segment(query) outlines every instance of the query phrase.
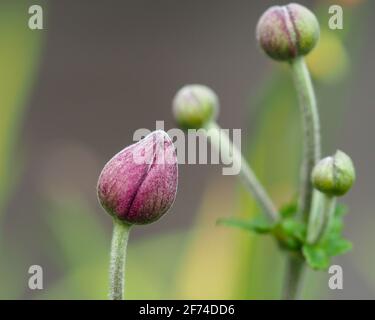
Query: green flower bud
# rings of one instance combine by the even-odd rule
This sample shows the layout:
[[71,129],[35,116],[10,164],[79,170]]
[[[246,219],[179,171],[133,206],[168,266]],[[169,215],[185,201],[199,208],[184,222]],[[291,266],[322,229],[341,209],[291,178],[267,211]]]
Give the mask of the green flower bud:
[[263,50],[273,59],[282,61],[289,60],[308,54],[315,46],[319,38],[320,31],[319,24],[314,14],[307,8],[298,4],[292,3],[285,6],[274,6],[269,8],[261,17],[258,22],[256,30],[256,36],[259,43]]
[[207,87],[202,85],[195,84],[185,86],[178,91],[173,100],[173,112],[176,120],[180,127],[187,129],[197,129],[201,128],[211,121],[215,120],[218,113],[219,105],[218,98],[214,91]]
[[355,180],[355,170],[351,158],[342,151],[337,151],[334,156],[327,157],[319,161],[314,168],[312,174],[312,182],[315,188],[324,193],[331,196],[341,196],[348,192],[352,186]]

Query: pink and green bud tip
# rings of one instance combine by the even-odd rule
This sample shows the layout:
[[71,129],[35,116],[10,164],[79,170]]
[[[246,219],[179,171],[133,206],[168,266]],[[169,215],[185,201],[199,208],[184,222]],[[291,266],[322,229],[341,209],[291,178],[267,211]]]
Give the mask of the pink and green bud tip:
[[299,56],[303,56],[309,53],[315,46],[319,38],[320,31],[319,24],[315,16],[310,10],[303,6],[295,3],[292,3],[285,6],[274,6],[269,8],[261,17],[258,22],[256,30],[256,37],[261,47],[267,55],[276,60],[283,61],[289,61]]
[[184,129],[198,129],[203,127],[207,124],[216,119],[218,113],[219,105],[218,97],[213,90],[203,85],[196,84],[192,85],[187,85],[181,88],[176,94],[173,101],[173,112],[176,120],[179,126]]
[[136,224],[140,225],[154,222],[163,216],[171,207],[175,199],[177,188],[178,174],[177,159],[174,145],[170,138],[164,131],[159,130],[151,133],[137,143],[129,146],[114,156],[104,167],[99,177],[97,188],[97,192],[100,203],[108,213],[121,221],[131,225]]
[[313,170],[311,179],[313,184],[315,188],[325,194],[332,196],[341,196],[348,192],[352,186],[356,178],[354,166],[350,157],[341,151],[337,151],[334,156],[327,157],[319,161],[316,165]]

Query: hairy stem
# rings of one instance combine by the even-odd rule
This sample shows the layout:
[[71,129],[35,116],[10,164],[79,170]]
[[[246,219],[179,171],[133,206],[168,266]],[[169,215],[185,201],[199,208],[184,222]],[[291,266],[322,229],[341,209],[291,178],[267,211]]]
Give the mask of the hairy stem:
[[124,300],[125,271],[126,251],[130,228],[131,226],[116,219],[114,219],[114,226],[111,246],[110,261],[110,283],[109,300]]
[[301,172],[301,180],[299,206],[299,213],[304,215],[305,221],[307,221],[311,206],[313,188],[310,179],[311,172],[314,166],[321,156],[320,133],[320,127],[319,118],[315,95],[309,72],[303,57],[298,57],[291,62],[292,72],[295,86],[298,96],[302,117],[304,136],[304,154]]
[[[321,156],[320,127],[319,118],[315,95],[309,72],[303,57],[298,57],[291,61],[291,65],[294,82],[297,93],[301,111],[304,140],[303,145],[304,153],[301,171],[300,194],[299,198],[298,211],[299,215],[303,216],[304,220],[309,223],[313,222],[314,229],[316,222],[319,226],[321,199],[319,193],[313,192],[313,188],[310,176],[315,165]],[[296,260],[294,256],[287,256],[287,268],[285,278],[284,298],[289,299],[297,299],[299,290],[302,285],[304,264],[304,261],[300,259]]]
[[238,147],[234,145],[226,133],[215,123],[211,122],[206,126],[207,134],[211,142],[218,151],[219,149],[222,159],[222,161],[224,156],[226,163],[231,161],[233,165],[240,168],[240,175],[245,185],[254,197],[270,220],[274,222],[278,220],[278,212],[270,197],[269,196],[246,161]]
[[317,239],[317,241],[324,241],[329,233],[330,230],[333,222],[336,205],[336,197],[325,195],[324,199],[323,214],[323,223],[320,234],[319,235]]
[[309,217],[307,231],[307,242],[311,244],[316,243],[319,236],[321,232],[324,221],[324,214],[323,216],[324,208],[324,201],[325,195],[317,190],[313,190],[313,197],[312,204]]
[[286,276],[283,291],[283,300],[298,300],[301,292],[304,274],[305,264],[302,258],[289,255],[287,258],[286,272]]

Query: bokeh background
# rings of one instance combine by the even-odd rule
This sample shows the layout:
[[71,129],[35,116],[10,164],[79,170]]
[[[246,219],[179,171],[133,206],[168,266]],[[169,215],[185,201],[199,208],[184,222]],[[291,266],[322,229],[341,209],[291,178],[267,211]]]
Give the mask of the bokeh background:
[[[254,34],[257,19],[268,6],[288,1],[212,0],[177,1],[173,0],[79,0],[50,1],[0,0],[0,299],[106,299],[108,259],[112,222],[98,205],[95,188],[97,178],[105,162],[121,149],[131,143],[134,131],[139,128],[155,128],[155,120],[165,120],[166,130],[175,127],[171,111],[171,101],[176,91],[185,83],[204,83],[215,89],[221,100],[220,124],[225,128],[242,128],[242,146],[256,172],[279,205],[289,201],[296,195],[301,147],[298,107],[288,67],[268,60],[257,47]],[[174,207],[165,218],[152,225],[134,228],[129,246],[126,294],[128,298],[163,299],[211,298],[224,299],[279,299],[285,260],[271,239],[215,225],[217,218],[232,216],[250,217],[259,213],[257,205],[245,193],[235,177],[222,176],[220,165],[180,165],[178,194]],[[308,271],[304,294],[304,298],[341,299],[375,299],[375,225],[373,183],[375,179],[374,128],[375,107],[372,98],[375,80],[374,1],[334,0],[344,8],[344,30],[328,30],[328,8],[331,1],[299,1],[317,13],[322,29],[321,42],[308,60],[317,93],[322,123],[324,155],[332,154],[338,147],[351,155],[356,165],[358,177],[355,187],[342,201],[351,209],[346,220],[345,235],[354,242],[354,251],[333,261],[343,267],[345,289],[332,291],[327,287],[328,273]],[[28,9],[31,4],[41,4],[44,10],[44,31],[33,31],[28,28]],[[44,289],[33,291],[28,288],[29,265],[42,265],[44,273]]]

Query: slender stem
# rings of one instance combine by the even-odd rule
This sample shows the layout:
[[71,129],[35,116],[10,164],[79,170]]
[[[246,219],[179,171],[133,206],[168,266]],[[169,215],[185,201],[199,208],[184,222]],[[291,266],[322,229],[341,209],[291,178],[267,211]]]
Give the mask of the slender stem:
[[318,199],[314,199],[312,208],[309,220],[307,234],[307,243],[313,244],[324,240],[328,233],[331,227],[334,216],[336,205],[336,197],[329,196],[319,192],[315,190],[313,195],[320,198]]
[[320,134],[320,127],[319,118],[315,95],[309,72],[303,57],[299,57],[290,62],[292,69],[295,87],[297,92],[302,115],[303,128],[304,132],[304,152],[303,163],[301,173],[301,181],[299,205],[299,211],[304,217],[307,222],[311,205],[313,188],[310,180],[310,176],[315,163],[319,160],[321,155]]
[[[304,135],[304,153],[301,171],[301,178],[300,195],[298,209],[300,215],[302,215],[305,221],[319,224],[321,199],[320,195],[313,191],[313,187],[310,178],[311,173],[316,163],[321,157],[320,127],[319,118],[315,95],[309,72],[303,57],[298,57],[291,62],[291,64],[295,87],[297,92],[302,116],[302,120]],[[287,256],[287,267],[285,281],[284,298],[289,299],[297,299],[299,289],[302,285],[302,281],[304,265],[304,261],[291,256]]]
[[114,219],[114,226],[111,246],[110,263],[110,283],[109,300],[124,300],[125,271],[126,251],[130,228],[131,226],[116,219]]
[[[261,184],[243,156],[241,152],[232,142],[228,136],[215,122],[211,122],[206,127],[208,137],[217,150],[220,150],[221,157],[226,157],[226,161],[231,161],[239,167],[241,177],[245,185],[249,190],[262,208],[264,212],[272,222],[278,221],[278,212],[271,199]],[[230,154],[232,158],[230,160]]]
[[321,230],[321,231],[317,239],[317,241],[324,241],[329,233],[330,230],[333,222],[336,205],[336,197],[325,195],[324,199],[324,203],[323,216],[324,216],[323,220],[323,224]]
[[324,202],[325,195],[317,190],[313,190],[313,197],[311,209],[308,222],[307,233],[307,242],[311,244],[316,243],[319,236],[321,232],[324,221],[324,208],[325,200]]
[[302,287],[303,280],[305,267],[305,264],[302,258],[289,255],[287,258],[287,263],[286,268],[287,268],[285,281],[283,291],[283,300],[295,300],[299,299]]

